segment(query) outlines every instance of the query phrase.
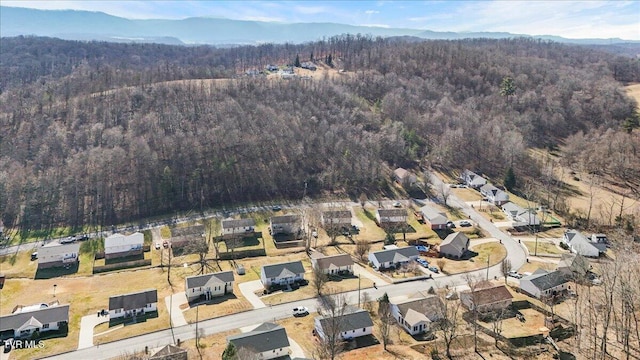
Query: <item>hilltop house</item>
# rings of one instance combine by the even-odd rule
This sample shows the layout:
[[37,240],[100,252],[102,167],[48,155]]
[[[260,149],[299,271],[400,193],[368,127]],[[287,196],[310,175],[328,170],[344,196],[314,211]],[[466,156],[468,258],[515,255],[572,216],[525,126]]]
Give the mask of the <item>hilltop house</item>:
[[187,277],[185,280],[185,293],[189,301],[193,301],[203,297],[206,301],[217,296],[222,296],[233,292],[233,286],[234,278],[233,271],[225,271],[214,273]]
[[502,190],[490,184],[486,184],[479,188],[481,193],[485,198],[486,196],[487,201],[497,206],[499,206],[509,201],[509,195]]
[[319,316],[314,319],[314,328],[319,337],[323,340],[327,336],[338,333],[343,340],[348,340],[359,337],[372,334],[373,326],[373,322],[368,311],[361,309],[353,309],[349,307],[344,314],[333,316]]
[[512,304],[513,296],[504,284],[494,284],[490,282],[485,282],[477,285],[474,290],[468,290],[460,292],[460,299],[462,304],[469,310],[477,309],[477,311],[483,313],[503,310],[507,308]]
[[403,168],[398,168],[394,170],[393,175],[393,179],[397,182],[404,187],[410,187],[416,184],[417,180],[417,178],[415,174],[409,170],[407,170]]
[[222,236],[226,238],[227,237],[249,237],[254,235],[255,229],[255,221],[250,218],[245,219],[228,219],[222,220]]
[[377,209],[376,214],[376,218],[377,222],[381,227],[386,228],[398,228],[405,227],[407,222],[407,213],[406,209],[395,209]]
[[413,246],[407,246],[409,247],[396,248],[369,253],[368,258],[372,265],[375,269],[398,268],[405,264],[406,264],[419,258],[419,251]]
[[[602,253],[606,252],[606,243],[593,242],[577,230],[568,230],[564,233],[562,241],[569,247],[571,252],[587,257],[598,258]],[[597,236],[596,239],[597,242]]]
[[543,269],[538,269],[533,274],[520,279],[520,286],[521,290],[536,298],[541,299],[552,297],[558,293],[567,289],[569,281],[567,280],[567,276],[562,272],[557,270],[550,272]]
[[462,258],[469,248],[470,240],[467,235],[461,232],[455,232],[450,234],[443,240],[439,246],[439,251],[440,255],[448,258],[452,258],[457,259]]
[[38,269],[68,266],[74,266],[78,264],[79,260],[79,252],[80,244],[76,243],[64,244],[57,242],[53,242],[43,246],[38,249]]
[[329,256],[325,256],[321,254],[311,257],[312,266],[316,269],[320,269],[323,273],[332,275],[335,274],[345,274],[343,273],[353,274],[353,270],[354,262],[350,255],[346,253],[342,254]]
[[2,339],[13,338],[17,339],[30,338],[36,332],[41,333],[66,329],[69,319],[69,305],[53,305],[39,304],[36,306],[30,306],[19,308],[11,314],[0,317],[0,336]]
[[467,169],[466,169],[461,173],[460,178],[468,187],[472,188],[477,189],[487,184],[487,180],[486,179],[471,171]]
[[501,207],[503,212],[514,222],[511,226],[515,227],[530,226],[535,227],[539,227],[541,224],[540,220],[536,214],[535,210],[531,209],[525,209],[511,202],[508,202],[501,205]]
[[290,345],[285,328],[277,324],[271,323],[263,323],[249,332],[244,333],[227,337],[227,343],[233,343],[238,350],[242,350],[247,353],[252,355],[252,358],[263,360],[273,359],[288,356],[290,351]]
[[396,301],[391,299],[389,304],[392,315],[401,327],[411,335],[416,335],[434,330],[434,326],[439,320],[443,319],[443,304],[441,300],[437,295],[425,294],[418,292],[407,299],[400,301]]
[[104,239],[104,247],[105,259],[110,259],[144,254],[143,253],[144,234],[137,232],[131,235],[113,234]]
[[430,225],[431,229],[435,230],[439,230],[446,229],[449,222],[449,220],[444,212],[437,211],[437,210],[427,205],[426,205],[419,209],[423,217],[424,221]]
[[281,263],[261,266],[261,280],[265,289],[267,289],[273,285],[283,285],[290,284],[304,280],[305,269],[301,261],[295,261],[293,262]]
[[331,210],[329,211],[322,211],[321,218],[322,224],[325,229],[329,231],[338,231],[344,228],[350,229],[351,225],[352,217],[351,211],[347,210]]
[[279,216],[274,216],[270,218],[270,233],[273,235],[277,235],[281,234],[286,235],[299,235],[302,230],[302,219],[300,215],[290,214]]
[[141,315],[157,311],[157,289],[149,289],[143,291],[113,296],[109,297],[109,318],[112,319]]

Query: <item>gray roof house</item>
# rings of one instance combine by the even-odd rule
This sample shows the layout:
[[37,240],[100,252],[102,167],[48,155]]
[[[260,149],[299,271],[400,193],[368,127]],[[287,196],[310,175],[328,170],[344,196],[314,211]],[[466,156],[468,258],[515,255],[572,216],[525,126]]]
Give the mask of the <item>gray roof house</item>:
[[444,212],[439,211],[430,206],[426,205],[422,207],[421,206],[420,211],[424,220],[429,223],[431,229],[446,229],[448,224],[449,220]]
[[404,300],[398,301],[391,299],[389,305],[393,316],[401,327],[411,335],[415,335],[433,330],[433,324],[443,318],[443,304],[439,296],[431,294],[426,294],[422,292],[418,292]]
[[563,242],[568,246],[572,253],[575,253],[587,257],[592,257],[594,258],[607,251],[606,244],[602,243],[594,243],[580,232],[572,229],[573,230],[567,230],[563,236]]
[[274,216],[270,218],[270,232],[272,235],[285,234],[298,234],[302,229],[302,218],[300,215],[290,214],[286,214],[288,215]]
[[16,338],[25,338],[30,337],[33,333],[37,331],[41,333],[44,332],[58,330],[69,322],[69,304],[65,305],[49,306],[39,308],[31,311],[18,311],[11,314],[0,317],[0,335]]
[[319,269],[328,274],[332,274],[344,272],[353,273],[353,268],[354,262],[350,255],[346,253],[329,256],[316,256],[311,258],[312,263],[313,267]]
[[585,257],[578,254],[563,254],[559,263],[558,262],[557,270],[564,273],[566,277],[573,278],[580,278],[586,276],[591,269],[591,266],[589,262]]
[[412,186],[417,182],[417,178],[415,174],[409,170],[407,170],[403,168],[398,168],[394,170],[393,175],[395,181],[396,181],[403,186]]
[[392,209],[377,209],[376,214],[376,219],[378,223],[381,227],[389,227],[406,226],[407,218],[407,210],[401,208],[399,209],[396,208]]
[[487,180],[479,175],[467,169],[465,169],[461,174],[460,179],[465,182],[466,185],[470,187],[475,189],[479,188],[484,185],[487,184]]
[[498,206],[503,204],[509,201],[509,196],[507,193],[491,184],[484,184],[480,189],[481,194],[486,197],[488,201]]
[[188,277],[185,280],[185,293],[190,302],[202,296],[207,300],[209,300],[213,297],[218,296],[222,296],[229,293],[233,293],[233,284],[234,278],[233,271],[225,271]]
[[348,307],[344,314],[335,316],[335,317],[329,315],[316,317],[314,320],[315,329],[318,336],[324,339],[328,332],[336,331],[344,340],[372,334],[373,322],[367,310]]
[[265,289],[275,284],[282,285],[291,284],[297,281],[304,280],[305,269],[301,261],[293,261],[295,262],[290,262],[266,265],[262,266],[261,271],[261,279]]
[[419,251],[413,246],[384,250],[369,253],[368,258],[374,268],[378,269],[394,267],[398,267],[416,259],[419,257]]
[[148,289],[138,292],[112,296],[109,299],[109,315],[111,319],[121,317],[132,316],[157,311],[157,289]]
[[351,227],[352,216],[351,211],[347,210],[329,210],[322,212],[321,219],[322,223],[325,228],[332,229],[346,227]]
[[568,288],[568,280],[566,274],[560,271],[555,271],[549,272],[542,269],[538,269],[533,274],[520,279],[520,289],[536,298],[546,298],[551,297],[560,292]]
[[245,219],[226,219],[221,221],[222,229],[222,237],[237,237],[250,236],[254,235],[255,221],[249,217]]
[[256,357],[255,358],[264,360],[278,358],[289,354],[289,349],[290,343],[285,328],[277,324],[271,323],[264,323],[249,332],[230,336],[227,337],[227,343],[233,343],[237,349],[242,349]]
[[462,258],[469,248],[470,241],[466,234],[459,232],[455,232],[448,235],[442,242],[439,246],[439,251],[441,256],[455,258]]
[[511,202],[506,202],[501,207],[503,211],[510,219],[515,222],[511,225],[515,227],[522,226],[540,226],[541,224],[540,220],[536,214],[535,210],[531,209],[527,210]]

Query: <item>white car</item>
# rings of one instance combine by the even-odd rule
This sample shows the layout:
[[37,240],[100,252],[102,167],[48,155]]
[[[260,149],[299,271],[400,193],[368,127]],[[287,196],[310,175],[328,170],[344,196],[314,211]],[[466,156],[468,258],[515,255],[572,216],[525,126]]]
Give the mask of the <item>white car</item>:
[[294,307],[293,310],[293,315],[297,317],[298,316],[304,316],[309,314],[309,312],[308,308],[303,306],[298,306],[300,307]]
[[156,242],[155,244],[155,248],[156,250],[160,250],[161,246],[160,242]]
[[393,203],[393,207],[399,208],[403,206],[402,205],[400,202],[397,201]]
[[509,271],[507,275],[510,277],[516,278],[517,279],[521,279],[523,277],[522,274],[519,273],[515,271]]

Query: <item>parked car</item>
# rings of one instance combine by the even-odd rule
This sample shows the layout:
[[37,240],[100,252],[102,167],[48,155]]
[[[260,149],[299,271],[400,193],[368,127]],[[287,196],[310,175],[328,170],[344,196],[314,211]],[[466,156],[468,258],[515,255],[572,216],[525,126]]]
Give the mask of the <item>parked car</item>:
[[428,269],[429,270],[435,273],[439,273],[439,269],[437,267],[433,266],[429,266]]
[[402,205],[399,201],[397,201],[393,203],[393,207],[399,208],[403,206]]
[[161,246],[160,242],[156,242],[155,245],[155,249],[158,250],[162,247]]
[[462,227],[468,227],[472,226],[471,222],[470,222],[466,220],[463,220],[459,222],[459,225]]
[[276,205],[272,207],[273,212],[274,211],[278,211],[282,210],[282,207],[280,205]]
[[37,259],[38,257],[38,252],[36,251],[37,252],[32,252],[31,255],[31,259],[32,261]]
[[445,299],[448,300],[457,300],[459,297],[457,292],[453,290],[446,294]]
[[163,246],[165,249],[169,248],[169,242],[165,240],[164,242],[163,240]]
[[429,264],[426,260],[419,258],[417,259],[416,260],[417,264],[418,263],[422,266],[426,268],[428,268]]
[[62,244],[67,244],[72,243],[76,241],[76,238],[74,236],[70,236],[68,237],[60,240],[61,245]]
[[309,314],[309,312],[308,308],[303,306],[298,306],[300,307],[294,307],[293,310],[293,315],[297,317],[298,316],[304,316]]
[[446,225],[449,228],[456,228],[456,226],[452,221],[448,221]]
[[507,275],[510,277],[516,278],[517,279],[521,279],[523,277],[522,274],[519,273],[515,271],[509,271]]

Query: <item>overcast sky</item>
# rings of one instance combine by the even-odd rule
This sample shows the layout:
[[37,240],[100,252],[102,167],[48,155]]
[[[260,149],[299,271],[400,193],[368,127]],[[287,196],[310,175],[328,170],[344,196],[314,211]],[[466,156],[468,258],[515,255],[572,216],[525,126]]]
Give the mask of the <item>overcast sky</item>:
[[348,24],[419,29],[438,31],[472,32],[481,31],[504,32],[533,35],[556,35],[568,38],[619,38],[631,40],[640,40],[640,1],[505,1],[291,1],[99,1],[0,1],[0,5],[44,9],[70,9],[99,11],[117,16],[134,19],[160,18],[165,19],[180,19],[190,17],[217,17],[233,19],[287,22],[332,22]]

